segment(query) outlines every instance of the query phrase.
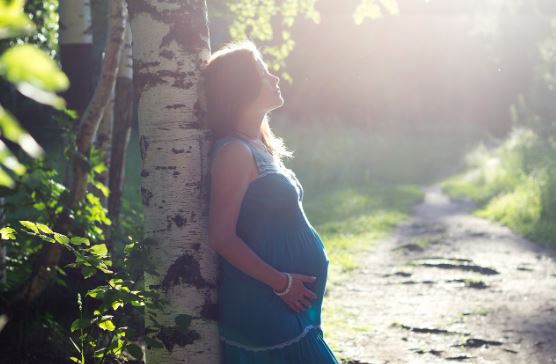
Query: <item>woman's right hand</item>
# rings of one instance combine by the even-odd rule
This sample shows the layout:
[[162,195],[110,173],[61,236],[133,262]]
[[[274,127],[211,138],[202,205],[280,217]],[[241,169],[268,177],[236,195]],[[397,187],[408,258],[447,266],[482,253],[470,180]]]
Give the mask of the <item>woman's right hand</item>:
[[304,282],[313,283],[317,277],[300,274],[290,273],[292,277],[292,282],[291,287],[288,293],[282,296],[278,296],[295,312],[300,312],[310,307],[312,303],[308,300],[316,299],[317,295],[309,289],[305,287]]

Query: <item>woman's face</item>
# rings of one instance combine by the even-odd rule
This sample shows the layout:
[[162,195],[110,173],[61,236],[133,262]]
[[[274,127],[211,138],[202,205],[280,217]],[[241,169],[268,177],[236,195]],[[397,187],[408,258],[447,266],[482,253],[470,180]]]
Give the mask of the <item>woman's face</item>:
[[278,85],[280,78],[270,73],[267,66],[261,58],[257,58],[257,68],[262,81],[260,92],[258,97],[254,101],[252,105],[256,110],[264,112],[270,111],[283,105],[284,101],[281,95],[280,89]]

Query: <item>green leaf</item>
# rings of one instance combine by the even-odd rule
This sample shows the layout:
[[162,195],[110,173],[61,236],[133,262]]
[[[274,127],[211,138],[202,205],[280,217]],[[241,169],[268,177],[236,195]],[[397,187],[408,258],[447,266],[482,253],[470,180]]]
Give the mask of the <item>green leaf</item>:
[[124,302],[120,300],[115,300],[117,301],[113,301],[111,304],[113,310],[116,311],[119,307],[123,307],[124,306]]
[[13,116],[0,105],[0,128],[4,137],[13,142],[18,144],[27,154],[34,158],[38,158],[44,154],[44,150],[40,146],[19,124]]
[[41,231],[46,234],[54,234],[54,233],[47,225],[40,223],[36,223],[36,225],[40,231]]
[[60,70],[55,62],[44,52],[34,45],[26,44],[22,44],[8,49],[0,58],[0,74],[13,83],[21,93],[41,103],[51,105],[61,110],[65,105],[65,101],[54,93],[64,91],[69,87],[69,81],[66,75]]
[[84,244],[88,246],[90,245],[90,242],[88,238],[84,237],[76,236],[74,236],[70,238],[70,242],[75,245],[80,245]]
[[141,347],[135,344],[131,344],[127,345],[126,349],[130,355],[132,355],[135,359],[140,360],[142,360],[143,356],[143,352]]
[[98,327],[104,330],[111,331],[112,331],[116,328],[113,322],[109,319],[105,319],[99,322],[98,323]]
[[89,326],[89,322],[88,320],[79,318],[73,321],[70,328],[70,331],[73,332],[80,329],[84,329],[88,327]]
[[85,279],[87,279],[93,276],[96,271],[96,269],[92,267],[85,267],[81,268],[82,275],[83,275]]
[[93,298],[102,298],[104,294],[107,290],[107,287],[105,286],[99,286],[87,292],[87,295]]
[[89,248],[89,251],[93,254],[101,258],[106,257],[108,254],[108,250],[105,244],[96,244]]
[[81,360],[73,356],[71,356],[70,359],[71,360],[77,363],[82,363]]
[[14,0],[8,1],[4,0],[0,0],[0,39],[8,38],[31,33],[35,31],[35,27],[32,21],[25,15],[23,5],[24,7],[24,0]]
[[19,223],[29,230],[30,230],[37,234],[39,233],[39,231],[37,227],[34,222],[28,221],[19,221]]
[[0,169],[0,184],[1,186],[5,186],[11,188],[12,188],[16,185],[15,184],[12,178],[2,169]]
[[103,264],[101,264],[96,268],[107,274],[111,274],[114,272],[112,271],[105,267],[107,266]]
[[185,314],[180,314],[176,316],[174,320],[177,328],[178,328],[178,330],[182,332],[186,332],[188,329],[190,325],[192,320],[192,316]]
[[0,141],[0,163],[4,166],[12,170],[16,174],[22,176],[26,171],[26,167],[20,163],[17,159],[11,152],[5,144],[4,142]]
[[3,240],[13,240],[16,238],[15,235],[16,230],[10,227],[4,227],[0,229],[0,239]]
[[108,187],[103,184],[103,183],[99,181],[95,181],[94,184],[95,187],[101,191],[104,196],[104,197],[108,197],[110,192]]
[[68,244],[70,241],[70,239],[66,236],[62,234],[56,233],[54,233],[54,238],[58,243],[63,244]]

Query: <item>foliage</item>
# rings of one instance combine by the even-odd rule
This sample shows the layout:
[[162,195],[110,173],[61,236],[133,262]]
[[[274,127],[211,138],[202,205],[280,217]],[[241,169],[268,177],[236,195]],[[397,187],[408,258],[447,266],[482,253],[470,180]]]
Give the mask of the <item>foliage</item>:
[[[285,69],[287,56],[292,52],[295,45],[291,30],[299,17],[304,17],[318,24],[321,16],[315,7],[317,0],[287,0],[283,1],[267,0],[232,0],[227,2],[227,7],[232,20],[229,29],[230,36],[233,41],[248,39],[264,44],[262,51],[271,70],[276,72],[281,71],[281,77],[290,83],[293,81],[291,76]],[[362,0],[355,10],[353,16],[355,23],[360,24],[367,18],[373,20],[387,14],[394,15],[399,12],[397,0]]]
[[470,197],[479,203],[480,208],[476,214],[502,223],[534,239],[547,243],[556,244],[556,166],[556,144],[537,135],[532,129],[516,128],[508,139],[492,150],[481,145],[467,160],[469,170],[464,174],[450,178],[443,185],[450,195],[457,197]]
[[[294,47],[295,42],[291,36],[291,30],[298,16],[303,16],[317,23],[320,21],[320,16],[315,7],[316,0],[288,0],[284,1],[266,0],[236,0],[227,2],[228,11],[231,16],[232,22],[229,28],[229,33],[232,40],[240,40],[249,39],[267,45],[262,48],[262,54],[268,56],[266,60],[270,69],[276,72],[282,69],[282,78],[291,82],[291,77],[285,70],[285,60]],[[280,17],[281,22],[277,27],[273,21],[275,17]]]
[[[69,83],[67,77],[61,72],[56,64],[41,50],[33,46],[25,44],[18,44],[7,49],[0,57],[0,75],[15,85],[20,93],[38,102],[51,105],[61,109],[64,105],[64,101],[54,93],[67,89]],[[24,0],[0,0],[0,39],[30,34],[37,28],[25,14],[23,10]],[[27,132],[23,130],[11,113],[0,105],[0,127],[4,137],[17,144],[28,154],[33,157],[42,156],[43,150]],[[20,177],[26,170],[4,143],[0,140],[0,165],[5,168],[0,170],[0,185],[13,187],[13,180],[6,170],[10,170]]]
[[396,0],[362,0],[355,10],[353,16],[354,22],[358,25],[362,24],[365,19],[375,20],[385,15],[385,14],[392,15],[397,15],[399,12],[399,8],[398,4]]
[[[24,331],[24,336],[15,335],[9,340],[21,340],[16,344],[30,347],[24,354],[30,359],[39,350],[52,353],[52,361],[57,352],[69,353],[66,358],[79,363],[125,362],[142,359],[142,350],[136,343],[145,339],[153,345],[161,345],[156,336],[160,327],[144,328],[143,317],[164,303],[156,293],[143,292],[142,273],[153,269],[149,264],[149,243],[135,241],[136,227],[127,220],[114,235],[122,240],[111,244],[123,247],[115,262],[107,244],[107,232],[112,224],[98,196],[108,196],[109,189],[98,181],[99,174],[106,170],[100,150],[93,147],[83,161],[88,165],[87,181],[92,188],[74,210],[69,212],[70,226],[59,223],[67,208],[68,178],[63,181],[47,159],[38,158],[45,154],[42,149],[9,112],[0,106],[0,127],[5,138],[18,144],[32,159],[23,156],[19,159],[0,141],[0,185],[12,187],[1,190],[4,201],[2,208],[6,218],[0,231],[1,241],[7,248],[7,283],[0,288],[4,291],[16,290],[24,285],[33,274],[33,262],[46,244],[58,244],[64,249],[64,264],[55,267],[54,286],[49,287],[50,292],[60,288],[59,294],[74,299],[62,301],[64,306],[61,313],[37,311],[32,321],[16,323],[33,329]],[[37,28],[24,12],[22,0],[0,0],[0,38],[22,37],[10,42],[2,42],[7,48],[0,57],[0,75],[13,85],[23,95],[61,110],[55,117],[64,135],[65,145],[63,162],[69,163],[75,144],[75,115],[64,109],[64,100],[55,94],[68,88],[68,79],[54,61],[57,20],[52,17],[58,1],[30,1],[25,8],[33,18],[39,20],[39,33],[33,33]],[[47,342],[50,348],[33,345],[35,339],[42,343]],[[25,44],[26,39],[40,45]],[[50,49],[49,54],[39,47]],[[23,356],[12,360],[26,360]],[[15,173],[8,175],[5,168]],[[72,312],[77,312],[78,317],[72,317]]]
[[479,203],[480,208],[477,215],[498,221],[534,239],[551,244],[556,246],[556,109],[553,101],[556,76],[556,18],[547,22],[549,31],[546,37],[539,42],[537,63],[535,69],[536,77],[529,92],[518,96],[510,111],[514,127],[510,135],[495,148],[486,148],[483,144],[467,157],[468,172],[446,180],[444,186],[452,196],[472,198]]
[[[43,244],[60,244],[73,258],[64,266],[57,267],[54,282],[66,290],[65,294],[78,297],[79,317],[72,319],[68,313],[57,319],[61,337],[69,338],[67,352],[73,351],[72,360],[79,363],[92,362],[122,362],[141,358],[142,354],[137,342],[144,339],[143,316],[147,304],[149,314],[163,303],[156,293],[143,291],[142,282],[143,271],[153,271],[148,259],[150,246],[147,242],[138,242],[123,230],[117,236],[128,236],[123,243],[123,252],[119,256],[120,260],[115,263],[105,243],[106,239],[104,232],[110,223],[104,208],[95,194],[89,193],[74,212],[73,231],[83,231],[81,235],[56,232],[53,227],[65,205],[64,195],[68,190],[58,179],[58,173],[40,158],[29,163],[30,172],[16,180],[16,186],[7,198],[4,207],[8,220],[0,232],[2,239],[8,242],[8,281],[6,289],[22,284],[31,273],[30,259],[38,252]],[[101,158],[93,158],[88,178],[92,186],[101,186],[97,180],[98,175],[103,169]],[[149,342],[159,343],[156,337],[157,327],[150,329],[152,333]],[[82,278],[76,281],[76,274],[71,272],[79,272]],[[66,346],[66,343],[54,342],[56,346]]]

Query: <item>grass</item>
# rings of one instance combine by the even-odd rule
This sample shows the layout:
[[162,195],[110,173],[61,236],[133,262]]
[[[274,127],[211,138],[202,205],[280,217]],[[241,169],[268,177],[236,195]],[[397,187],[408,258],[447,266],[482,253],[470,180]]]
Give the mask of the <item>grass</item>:
[[441,184],[450,196],[469,198],[477,202],[479,208],[473,213],[478,216],[502,223],[517,232],[531,239],[556,247],[556,145],[548,139],[542,138],[529,129],[515,129],[509,137],[496,148],[490,149],[481,146],[468,156],[467,161],[468,168],[466,172],[448,179]]

